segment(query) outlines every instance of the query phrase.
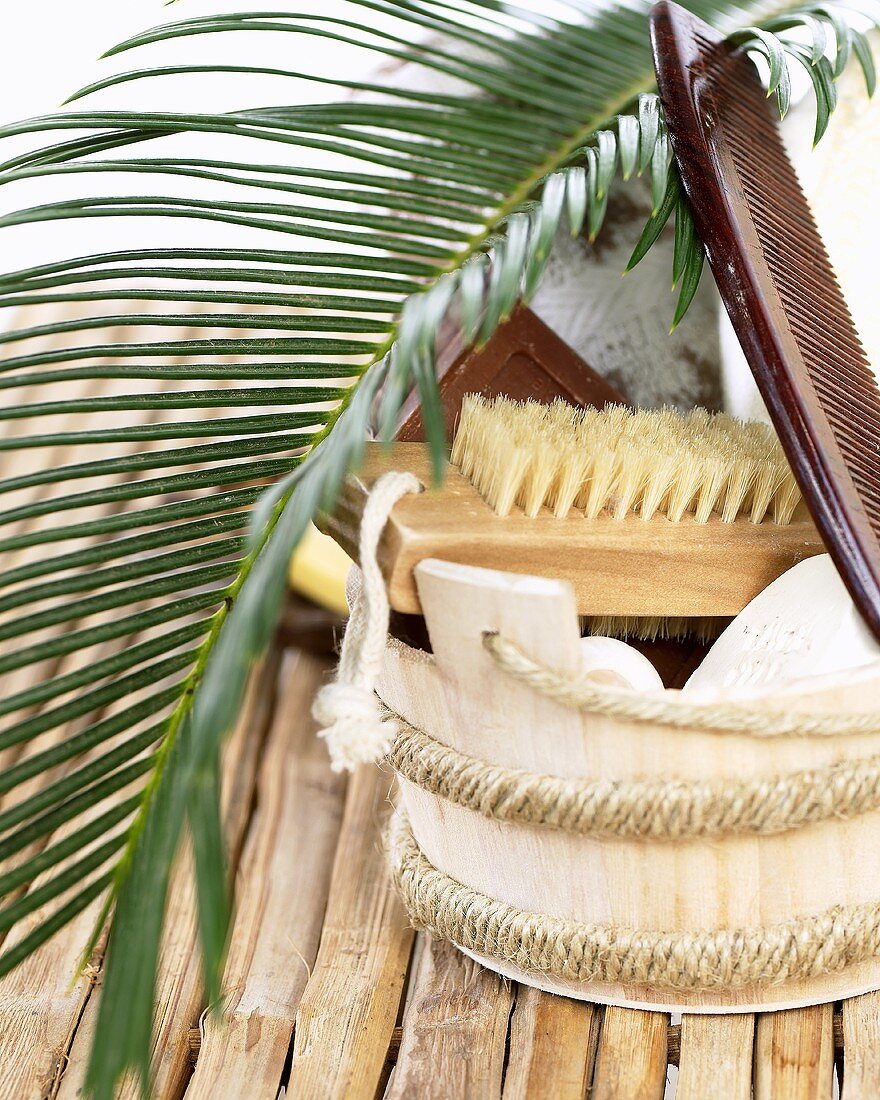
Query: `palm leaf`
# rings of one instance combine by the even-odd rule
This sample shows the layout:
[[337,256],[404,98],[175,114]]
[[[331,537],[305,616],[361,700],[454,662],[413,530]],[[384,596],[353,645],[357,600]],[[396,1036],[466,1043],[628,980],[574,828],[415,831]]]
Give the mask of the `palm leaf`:
[[[675,279],[681,284],[677,323],[699,283],[703,252],[678,187],[653,83],[645,0],[596,11],[573,1],[552,18],[538,2],[511,6],[496,0],[350,0],[348,20],[269,10],[182,20],[145,32],[109,51],[120,56],[166,41],[209,35],[226,59],[242,35],[289,36],[301,48],[314,39],[347,44],[450,80],[449,93],[342,80],[294,70],[228,63],[135,68],[105,77],[75,94],[76,108],[5,127],[0,179],[14,203],[0,224],[21,234],[27,225],[137,219],[144,245],[65,255],[0,275],[0,307],[18,311],[0,370],[8,432],[0,447],[15,457],[0,485],[0,618],[2,702],[0,805],[0,935],[7,935],[0,971],[8,971],[76,915],[104,900],[98,925],[115,909],[89,1087],[106,1098],[127,1067],[148,1073],[152,995],[169,869],[187,818],[193,833],[207,989],[218,989],[226,927],[225,872],[217,809],[218,752],[240,704],[249,668],[268,640],[282,598],[288,557],[316,508],[330,505],[345,471],[355,464],[372,418],[390,436],[408,392],[419,393],[438,474],[445,452],[433,355],[439,324],[453,310],[467,342],[484,340],[538,284],[561,225],[597,236],[615,176],[650,175],[655,211],[632,260],[644,254],[677,209]],[[873,89],[873,66],[865,38],[836,9],[725,0],[691,0],[693,10],[769,61],[772,89],[787,106],[790,62],[807,67],[817,94],[819,136],[834,105],[834,80],[852,52]],[[249,77],[265,76],[358,92],[355,102],[246,107],[226,113],[119,111],[100,106],[116,86],[234,73],[246,101]],[[181,136],[210,135],[217,154],[181,156]],[[54,202],[28,202],[34,180],[62,191]],[[179,226],[176,242],[160,247],[152,235],[168,223]],[[198,245],[208,229],[216,246]]]

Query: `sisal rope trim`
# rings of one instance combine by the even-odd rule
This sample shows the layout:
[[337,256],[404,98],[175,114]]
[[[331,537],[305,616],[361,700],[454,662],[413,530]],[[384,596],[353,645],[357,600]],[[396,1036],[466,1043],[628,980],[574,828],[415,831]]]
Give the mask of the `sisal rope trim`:
[[554,828],[576,834],[669,839],[742,833],[773,834],[833,818],[847,819],[880,808],[880,756],[760,779],[711,783],[692,781],[631,782],[560,777],[501,767],[461,753],[394,715],[399,730],[387,759],[400,776],[427,791],[494,820]]
[[406,817],[398,810],[389,827],[389,846],[393,877],[413,924],[472,952],[530,971],[573,981],[615,983],[693,990],[801,981],[848,968],[880,954],[880,905],[874,903],[834,908],[818,915],[772,925],[698,932],[657,932],[575,922],[520,909],[467,887],[431,865],[413,837]]
[[716,704],[697,704],[673,701],[660,695],[649,695],[591,684],[583,680],[574,680],[529,658],[519,647],[496,633],[486,633],[483,646],[500,669],[545,697],[569,707],[609,717],[652,723],[701,732],[734,733],[760,737],[793,736],[843,736],[880,732],[880,712],[848,713],[842,715],[801,711],[773,712],[754,710],[728,703]]

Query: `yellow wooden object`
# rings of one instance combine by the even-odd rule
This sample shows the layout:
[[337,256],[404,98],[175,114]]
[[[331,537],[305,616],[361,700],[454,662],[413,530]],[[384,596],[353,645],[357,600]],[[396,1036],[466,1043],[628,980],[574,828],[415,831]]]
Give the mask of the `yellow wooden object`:
[[346,576],[352,563],[345,551],[331,538],[310,524],[291,558],[288,577],[291,588],[322,606],[343,615],[349,614],[345,593]]

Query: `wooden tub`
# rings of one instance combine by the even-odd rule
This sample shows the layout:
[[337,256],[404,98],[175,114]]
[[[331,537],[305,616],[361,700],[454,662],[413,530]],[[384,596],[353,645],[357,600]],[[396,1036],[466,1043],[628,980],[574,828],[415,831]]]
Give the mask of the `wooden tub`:
[[[674,946],[681,937],[721,935],[736,952],[744,929],[752,940],[763,929],[785,928],[794,951],[806,935],[821,936],[828,920],[840,931],[840,906],[860,923],[871,922],[880,894],[880,812],[873,808],[842,818],[834,814],[768,834],[747,829],[676,837],[568,830],[516,819],[498,819],[400,775],[400,811],[396,836],[407,844],[409,907],[419,923],[433,927],[413,898],[430,907],[437,882],[447,891],[460,887],[456,905],[497,905],[518,918],[517,929],[545,919],[613,935],[665,936]],[[880,728],[867,733],[767,736],[713,731],[602,716],[555,702],[501,670],[483,645],[485,633],[499,634],[538,663],[576,679],[580,660],[579,626],[572,593],[565,583],[432,561],[416,567],[418,589],[434,655],[390,642],[378,692],[389,708],[433,741],[481,764],[588,783],[603,780],[624,784],[675,780],[729,786],[810,771],[817,773],[880,756]],[[844,966],[832,951],[827,973],[821,959],[807,976],[785,977],[785,969],[759,982],[719,985],[703,959],[702,978],[690,983],[599,981],[566,976],[566,960],[549,969],[518,966],[515,942],[496,952],[480,951],[478,938],[457,945],[495,971],[551,992],[616,1005],[692,1012],[747,1011],[822,1003],[880,988],[880,960],[869,946]],[[798,711],[836,715],[875,711],[880,697],[880,662],[846,674],[738,700],[740,707],[779,714]],[[677,691],[662,693],[668,701],[686,708]]]

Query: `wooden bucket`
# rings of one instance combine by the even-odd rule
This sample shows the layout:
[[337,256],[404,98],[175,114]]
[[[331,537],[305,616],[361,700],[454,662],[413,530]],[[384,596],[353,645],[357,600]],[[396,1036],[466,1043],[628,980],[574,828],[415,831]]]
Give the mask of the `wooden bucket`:
[[[435,793],[438,783],[399,765],[400,808],[390,856],[413,920],[450,939],[480,962],[504,975],[548,991],[615,1005],[693,1012],[750,1011],[827,1002],[880,988],[880,814],[870,793],[867,807],[840,817],[837,805],[776,832],[740,827],[706,834],[687,826],[674,838],[615,830],[574,831],[524,819],[522,801],[499,811],[474,804],[474,783],[468,788],[468,758],[482,777],[560,777],[575,785],[605,780],[630,792],[634,783],[757,784],[797,773],[820,780],[852,765],[870,772],[880,759],[880,732],[760,736],[610,717],[560,704],[500,669],[484,645],[485,633],[498,633],[535,661],[574,679],[580,668],[580,634],[573,595],[565,583],[432,561],[417,566],[417,583],[434,655],[390,641],[378,695],[437,751],[454,750],[462,791]],[[851,672],[748,698],[741,707],[762,712],[852,715],[876,711],[880,693],[880,662]],[[664,954],[663,966],[627,969],[627,958],[608,981],[608,957],[619,955],[620,941],[644,963],[645,951]],[[742,961],[765,931],[769,940],[760,980],[748,980]],[[552,951],[527,964],[536,927],[551,924]],[[674,977],[678,950],[701,953],[698,976]],[[440,909],[453,894],[462,933],[456,938]],[[476,911],[490,911],[494,938],[488,948]],[[667,691],[662,698],[687,709],[678,692]],[[595,965],[584,979],[585,943]],[[809,966],[801,949],[811,941]],[[651,980],[629,980],[647,972]]]

